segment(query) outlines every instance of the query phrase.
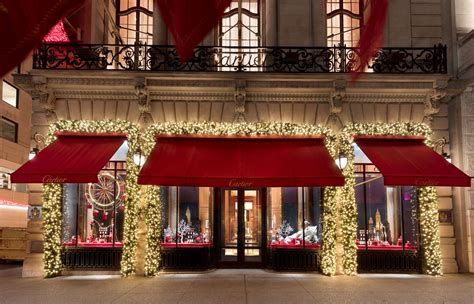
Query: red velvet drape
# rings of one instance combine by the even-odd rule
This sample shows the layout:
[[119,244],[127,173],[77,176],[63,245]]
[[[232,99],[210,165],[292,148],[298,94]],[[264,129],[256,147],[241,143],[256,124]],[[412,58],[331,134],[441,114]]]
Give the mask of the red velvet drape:
[[84,0],[16,0],[0,0],[0,39],[2,40],[0,48],[0,77],[4,76],[7,72],[11,70],[27,57],[31,50],[38,44],[49,31],[59,20],[63,16],[81,5]]
[[164,20],[173,36],[177,50],[183,62],[189,60],[192,55],[194,49],[205,37],[220,21],[225,10],[230,4],[232,0],[157,0],[161,14]]
[[361,29],[361,36],[359,41],[360,55],[357,67],[357,69],[351,73],[351,78],[355,81],[360,76],[360,72],[363,72],[370,59],[381,45],[382,41],[384,28],[388,7],[388,0],[369,0],[370,12],[367,22]]

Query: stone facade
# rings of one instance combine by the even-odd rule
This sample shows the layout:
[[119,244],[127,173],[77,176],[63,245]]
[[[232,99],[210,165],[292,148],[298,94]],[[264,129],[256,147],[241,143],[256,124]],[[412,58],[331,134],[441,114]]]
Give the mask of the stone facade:
[[[36,70],[15,76],[15,83],[29,92],[33,99],[31,131],[46,134],[49,123],[61,119],[95,120],[108,119],[125,119],[145,126],[151,122],[200,121],[239,122],[275,121],[326,125],[336,130],[352,122],[426,122],[432,126],[435,140],[444,137],[448,139],[455,164],[472,175],[470,155],[474,153],[474,137],[472,133],[474,120],[472,88],[467,84],[472,77],[472,56],[473,42],[467,35],[458,45],[454,34],[456,17],[460,22],[459,29],[469,27],[468,19],[458,6],[469,6],[468,1],[432,0],[391,0],[385,32],[384,47],[431,47],[439,42],[448,46],[448,75],[367,74],[356,83],[351,83],[345,74],[328,73],[324,74],[213,73],[159,72],[144,73],[127,71],[85,70],[78,71]],[[325,0],[266,0],[263,5],[262,42],[269,46],[326,46],[326,25]],[[474,271],[474,216],[471,189],[439,188],[439,209],[454,213],[453,222],[440,225],[444,272]],[[113,6],[106,8],[102,1],[89,0],[83,13],[85,17],[83,43],[109,43],[114,41],[113,15]],[[154,15],[154,44],[173,43],[159,14]],[[24,276],[35,276],[41,274],[41,253],[31,253],[25,262]],[[30,242],[41,241],[41,222],[29,222]],[[30,205],[41,205],[41,187],[31,186]],[[202,43],[208,45],[216,44],[213,32]]]

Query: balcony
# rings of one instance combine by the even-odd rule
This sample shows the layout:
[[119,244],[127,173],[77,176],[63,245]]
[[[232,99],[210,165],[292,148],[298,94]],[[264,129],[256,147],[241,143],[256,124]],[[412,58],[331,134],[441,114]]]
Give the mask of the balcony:
[[[34,53],[33,69],[53,70],[108,70],[170,72],[248,72],[283,73],[348,73],[358,68],[359,49],[341,46],[335,47],[253,47],[240,48],[209,46],[204,46],[196,48],[191,59],[186,63],[181,62],[176,50],[173,46],[140,45],[56,44],[42,44]],[[385,48],[378,50],[375,56],[363,70],[368,73],[399,74],[447,74],[447,47],[440,44],[429,48]]]

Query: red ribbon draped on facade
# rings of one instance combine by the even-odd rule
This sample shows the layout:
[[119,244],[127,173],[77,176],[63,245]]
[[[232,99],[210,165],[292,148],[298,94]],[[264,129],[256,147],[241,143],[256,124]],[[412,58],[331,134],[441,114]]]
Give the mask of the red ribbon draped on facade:
[[369,5],[370,13],[366,24],[362,28],[358,47],[360,52],[359,59],[356,69],[351,74],[351,78],[355,81],[359,77],[361,72],[363,72],[369,61],[376,51],[381,46],[384,28],[388,7],[388,0],[369,0]]
[[0,38],[2,41],[0,49],[0,78],[24,60],[35,46],[41,42],[43,38],[50,30],[64,15],[78,7],[85,1],[83,0],[43,0],[39,1],[23,0],[0,0]]
[[175,41],[176,48],[181,58],[182,63],[189,60],[193,54],[193,50],[218,23],[221,19],[225,10],[230,4],[232,0],[157,0],[160,10],[161,15],[173,36]]

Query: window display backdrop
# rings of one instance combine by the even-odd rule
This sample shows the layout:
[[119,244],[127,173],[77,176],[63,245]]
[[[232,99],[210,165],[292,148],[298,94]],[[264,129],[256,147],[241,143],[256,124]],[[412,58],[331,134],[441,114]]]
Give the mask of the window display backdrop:
[[316,249],[320,248],[322,236],[321,214],[322,192],[320,187],[283,187],[281,188],[268,188],[268,221],[269,225],[268,232],[268,243],[270,248],[311,248]]
[[162,222],[164,228],[161,246],[166,247],[207,247],[211,246],[212,240],[212,215],[213,189],[204,187],[161,187],[163,197],[166,198],[162,201],[164,213]]
[[[339,147],[340,151],[346,155],[348,159],[347,166],[344,168],[343,173],[346,179],[346,183],[339,194],[342,200],[341,207],[343,247],[344,249],[343,258],[343,270],[345,274],[353,275],[357,273],[357,255],[358,247],[357,243],[358,231],[358,212],[356,203],[355,186],[356,182],[354,168],[354,157],[353,136],[359,135],[406,136],[424,136],[426,145],[432,147],[432,143],[431,138],[432,132],[427,124],[407,122],[405,123],[394,123],[388,124],[378,123],[374,124],[358,123],[351,124],[343,128],[340,133],[340,143]],[[423,256],[423,272],[432,275],[442,275],[441,254],[440,243],[437,194],[436,187],[419,187],[418,189],[420,240],[421,251]]]
[[[292,136],[303,135],[323,135],[325,139],[325,145],[333,159],[336,154],[336,137],[330,129],[322,126],[293,124],[289,123],[227,123],[205,122],[180,122],[178,123],[161,123],[150,126],[145,133],[143,149],[145,156],[149,155],[156,143],[156,136],[160,134],[172,134],[177,135],[182,134],[219,135],[217,136],[240,135],[244,136],[267,135]],[[158,274],[160,263],[160,248],[162,229],[162,214],[163,202],[166,198],[158,186],[147,186],[146,199],[147,247],[146,251],[145,276],[154,276]],[[336,187],[326,187],[324,195],[324,210],[321,216],[324,220],[320,221],[324,224],[322,232],[325,241],[321,247],[321,269],[324,274],[335,275],[336,266],[336,228],[337,208],[335,199],[336,193]]]
[[[123,229],[123,245],[121,265],[121,275],[128,276],[135,272],[135,256],[137,245],[137,237],[139,213],[140,188],[137,184],[138,167],[133,163],[133,157],[138,147],[138,126],[128,121],[118,120],[89,121],[83,120],[79,121],[67,120],[62,120],[50,125],[46,143],[48,145],[54,141],[58,132],[77,132],[78,134],[87,135],[87,133],[121,133],[126,135],[128,144],[128,151],[126,157],[126,178],[127,178],[124,198],[125,214]],[[43,184],[43,215],[44,255],[43,259],[44,263],[44,277],[55,277],[61,272],[62,268],[61,251],[63,250],[62,235],[62,208],[63,188],[61,184]]]
[[355,194],[357,207],[358,219],[357,246],[359,250],[417,250],[419,229],[417,208],[418,204],[416,187],[388,187],[384,186],[383,178],[375,166],[368,164],[355,164],[355,175],[356,183]]
[[109,162],[98,175],[99,183],[77,184],[63,184],[63,210],[62,241],[64,246],[69,247],[119,247],[123,246],[123,237],[125,185],[126,175],[125,166],[125,162]]

